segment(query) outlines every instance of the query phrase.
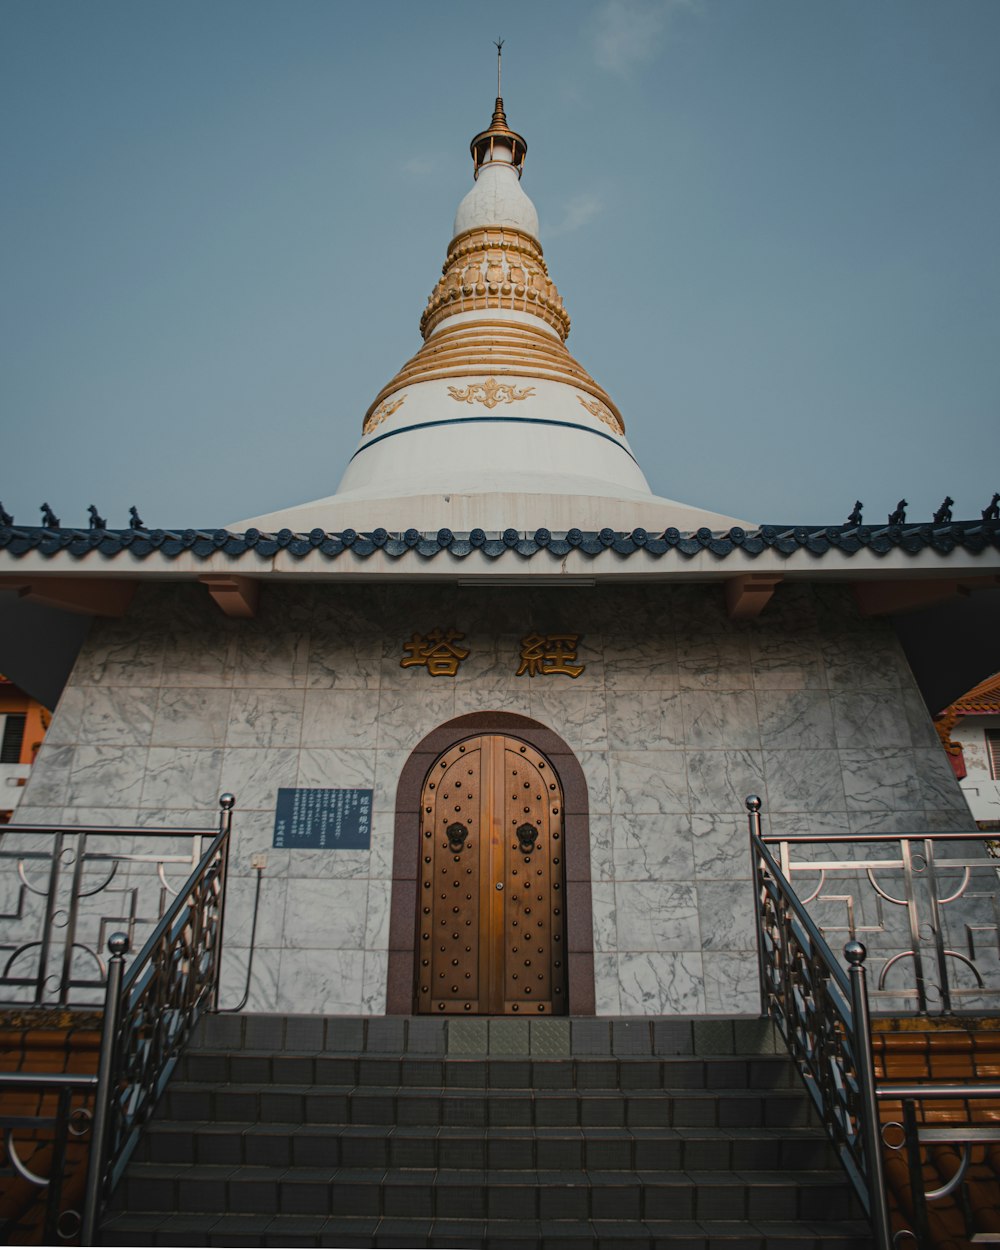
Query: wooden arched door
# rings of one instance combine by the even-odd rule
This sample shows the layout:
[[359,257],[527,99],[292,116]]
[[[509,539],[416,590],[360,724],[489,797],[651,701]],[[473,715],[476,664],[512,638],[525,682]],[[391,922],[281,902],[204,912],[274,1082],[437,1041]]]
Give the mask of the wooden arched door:
[[561,784],[550,763],[534,748],[513,736],[483,735],[460,742],[441,755],[429,772],[422,789],[417,942],[417,1011],[431,1014],[565,1014],[567,1000],[563,800]]

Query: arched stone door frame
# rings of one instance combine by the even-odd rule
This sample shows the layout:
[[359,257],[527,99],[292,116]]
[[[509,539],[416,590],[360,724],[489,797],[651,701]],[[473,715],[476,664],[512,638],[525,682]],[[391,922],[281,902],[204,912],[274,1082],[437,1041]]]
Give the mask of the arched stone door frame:
[[483,734],[506,734],[520,739],[548,758],[563,786],[566,889],[568,1008],[570,1015],[595,1015],[594,958],[588,792],[585,776],[577,758],[566,742],[543,724],[518,714],[497,711],[467,714],[449,721],[429,733],[414,749],[401,770],[396,795],[386,1014],[412,1014],[415,1000],[418,881],[421,824],[420,797],[424,781],[438,757],[465,739]]

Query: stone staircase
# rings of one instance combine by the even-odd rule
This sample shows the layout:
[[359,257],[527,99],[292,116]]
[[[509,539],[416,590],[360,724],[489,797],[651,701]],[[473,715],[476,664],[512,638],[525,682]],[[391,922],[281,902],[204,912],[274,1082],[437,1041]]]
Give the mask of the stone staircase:
[[100,1237],[106,1245],[484,1247],[488,1250],[618,1250],[766,1250],[868,1250],[871,1236],[787,1059],[778,1052],[770,1025],[756,1020],[324,1018],[246,1015],[205,1018],[111,1202]]

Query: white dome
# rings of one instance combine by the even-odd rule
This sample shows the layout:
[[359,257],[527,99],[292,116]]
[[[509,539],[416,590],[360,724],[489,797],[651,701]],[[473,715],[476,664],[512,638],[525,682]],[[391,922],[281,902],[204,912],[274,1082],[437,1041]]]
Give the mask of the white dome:
[[[649,496],[649,486],[622,431],[607,424],[610,415],[586,392],[538,369],[539,376],[486,378],[479,372],[416,381],[400,386],[386,406],[386,418],[369,429],[341,479],[337,493],[369,498],[418,493],[460,494],[527,491],[549,495]],[[475,322],[465,327],[472,334]]]
[[460,203],[455,219],[453,233],[454,237],[470,229],[488,226],[508,226],[522,231],[537,239],[540,230],[537,212],[531,200],[522,189],[516,169],[508,163],[495,161],[483,166],[474,185]]

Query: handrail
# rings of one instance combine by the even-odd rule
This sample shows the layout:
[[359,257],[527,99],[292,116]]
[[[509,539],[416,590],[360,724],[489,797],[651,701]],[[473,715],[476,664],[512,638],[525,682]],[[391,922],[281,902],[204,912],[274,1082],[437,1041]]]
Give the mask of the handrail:
[[[890,1083],[877,1085],[876,1096],[881,1100],[898,1100],[906,1098],[922,1098],[931,1100],[1000,1098],[1000,1083],[949,1084],[929,1082],[911,1085]],[[996,1129],[1000,1133],[1000,1124]]]
[[852,834],[823,833],[819,834],[761,834],[761,841],[766,844],[855,844],[861,842],[896,842],[908,838],[915,840],[931,839],[937,842],[953,841],[957,842],[984,841],[984,834],[980,831],[971,832],[950,830],[906,833],[881,831]]
[[0,1087],[54,1089],[67,1087],[72,1088],[91,1088],[97,1086],[98,1080],[96,1074],[62,1073],[0,1072]]
[[[918,1124],[917,1103],[931,1100],[1000,1098],[1000,1083],[892,1083],[875,1081],[864,944],[856,940],[856,932],[869,931],[851,921],[850,936],[843,953],[851,969],[846,974],[820,929],[791,884],[788,844],[924,841],[925,861],[932,887],[931,913],[939,950],[938,970],[946,981],[945,955],[956,956],[940,944],[940,907],[962,896],[962,888],[941,899],[935,895],[933,843],[981,841],[981,834],[949,831],[940,834],[762,835],[760,798],[747,797],[762,1009],[777,1025],[872,1225],[875,1247],[886,1250],[908,1235],[922,1247],[930,1244],[926,1204],[954,1192],[963,1182],[975,1143],[1000,1140],[999,1126],[930,1126]],[[893,1235],[888,1210],[882,1147],[905,1150],[912,1194],[915,1231],[904,1227]],[[871,869],[888,866],[906,868],[907,898],[883,897],[907,907],[911,931],[916,942],[916,907],[910,905],[915,862],[905,844],[899,861],[805,861],[794,866],[804,872],[861,868],[877,888]],[[948,1182],[935,1191],[926,1192],[921,1163],[921,1146],[945,1141],[962,1147],[961,1165]],[[902,1102],[903,1124],[881,1125],[879,1103]],[[993,864],[944,859],[941,868],[961,869],[967,882],[970,868]],[[885,1132],[893,1127],[902,1133],[899,1141],[891,1142]],[[781,845],[781,864],[771,852],[768,845]],[[822,884],[810,898],[821,898]],[[946,983],[943,1001],[950,1001]],[[914,961],[919,973],[919,951]]]
[[89,825],[83,824],[61,825],[22,823],[11,822],[0,827],[0,834],[18,833],[31,834],[38,834],[50,832],[55,828],[60,828],[66,833],[96,835],[124,835],[141,833],[144,838],[167,838],[183,836],[216,836],[217,827],[201,827],[179,826],[166,829],[115,825]]

